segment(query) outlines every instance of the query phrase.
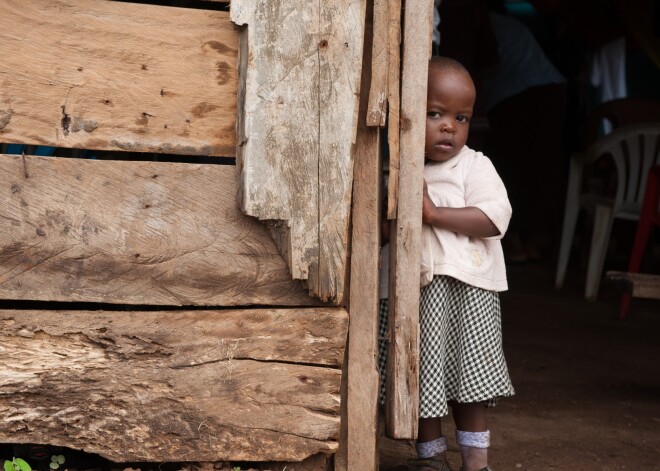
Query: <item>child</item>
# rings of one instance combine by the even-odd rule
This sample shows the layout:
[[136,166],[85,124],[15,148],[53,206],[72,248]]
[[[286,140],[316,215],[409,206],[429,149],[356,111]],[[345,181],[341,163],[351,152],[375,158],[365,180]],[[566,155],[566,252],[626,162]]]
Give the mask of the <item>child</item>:
[[[411,470],[451,471],[446,459],[447,446],[442,432],[441,417],[448,415],[448,404],[452,408],[462,459],[462,471],[488,471],[487,450],[489,443],[486,408],[495,405],[497,398],[514,395],[502,349],[500,308],[498,292],[508,289],[501,240],[512,214],[505,187],[489,159],[465,145],[476,94],[470,75],[461,64],[449,58],[434,57],[430,63],[427,99],[422,239],[420,313],[420,418],[417,445],[418,459],[411,463]],[[387,306],[385,300],[381,304],[381,338],[386,333]],[[384,372],[385,342],[381,342],[381,372]]]

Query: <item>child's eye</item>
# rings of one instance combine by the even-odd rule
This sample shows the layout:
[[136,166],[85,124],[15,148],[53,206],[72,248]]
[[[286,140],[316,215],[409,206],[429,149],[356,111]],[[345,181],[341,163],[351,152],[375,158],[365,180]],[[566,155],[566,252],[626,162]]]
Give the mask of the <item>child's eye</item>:
[[460,115],[458,116],[457,117],[457,121],[462,122],[467,122],[469,121],[469,117],[468,116]]
[[434,111],[428,111],[427,113],[427,117],[432,118],[432,119],[441,117],[441,116],[440,112]]

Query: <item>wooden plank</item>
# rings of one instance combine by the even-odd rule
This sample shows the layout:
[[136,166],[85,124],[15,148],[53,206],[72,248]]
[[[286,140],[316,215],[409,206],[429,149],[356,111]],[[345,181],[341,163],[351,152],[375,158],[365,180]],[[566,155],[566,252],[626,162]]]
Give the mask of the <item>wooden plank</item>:
[[99,0],[13,0],[0,2],[0,16],[3,26],[0,30],[0,141],[7,142],[82,148],[182,154],[231,156],[235,155],[236,67],[238,35],[226,12],[211,11]]
[[[347,435],[347,470],[377,471],[378,467],[378,407],[379,383],[377,338],[378,334],[380,225],[381,190],[381,176],[379,128],[368,127],[367,115],[372,110],[368,102],[371,98],[364,94],[361,98],[361,104],[355,153],[353,199],[350,288],[349,321],[348,366]],[[370,90],[370,81],[374,76],[368,69],[368,64],[372,63],[370,39],[372,31],[367,27],[365,35],[364,72],[363,70],[361,89]],[[373,41],[377,40],[379,24],[373,26]],[[376,1],[374,8],[379,7]]]
[[95,453],[114,461],[299,461],[320,452],[331,453],[337,448],[340,371],[347,330],[347,312],[341,308],[271,309],[246,310],[121,312],[97,311],[0,311],[0,367],[4,373],[1,378],[0,413],[4,422],[0,435],[2,443],[50,443]]
[[607,279],[614,284],[620,287],[623,292],[628,293],[637,298],[660,299],[660,275],[639,273],[612,271],[607,271]]
[[389,161],[387,217],[391,220],[396,219],[399,182],[400,148],[400,116],[401,96],[400,92],[401,78],[401,28],[402,6],[401,0],[388,0],[389,27],[388,32],[388,56],[389,60],[388,79],[388,106],[389,110],[388,123],[388,157]]
[[366,120],[368,126],[376,126],[383,127],[386,123],[387,114],[388,92],[389,56],[388,43],[390,27],[389,23],[388,0],[373,0],[373,37],[371,63],[371,81],[369,89],[369,98],[368,109]]
[[345,279],[352,170],[351,149],[356,133],[358,83],[360,75],[364,18],[364,0],[337,0],[330,2],[248,0],[231,4],[232,21],[244,27],[241,36],[240,93],[237,158],[241,173],[241,207],[245,213],[272,222],[271,228],[295,279],[307,280],[310,294],[341,304]]
[[405,0],[404,24],[401,114],[401,162],[399,176],[399,194],[397,216],[391,236],[391,249],[389,307],[390,343],[387,372],[387,434],[393,438],[404,439],[416,438],[419,412],[419,290],[422,216],[422,200],[428,64],[431,54],[431,46],[433,11],[433,0]]
[[292,280],[285,262],[262,224],[242,214],[236,203],[237,182],[236,167],[228,166],[154,162],[110,161],[3,155],[0,163],[0,299],[44,300],[166,305],[294,305],[317,304],[297,281]]

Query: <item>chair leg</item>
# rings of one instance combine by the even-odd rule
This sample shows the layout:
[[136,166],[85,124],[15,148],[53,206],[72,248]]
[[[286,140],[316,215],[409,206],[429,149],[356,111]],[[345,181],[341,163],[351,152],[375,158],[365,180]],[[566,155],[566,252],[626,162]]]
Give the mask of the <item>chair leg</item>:
[[563,225],[558,259],[558,263],[555,282],[556,289],[560,289],[563,286],[574,235],[580,207],[579,200],[579,189],[582,175],[581,166],[576,163],[576,159],[572,159],[568,182]]
[[[660,166],[651,168],[648,176],[640,218],[637,228],[631,256],[628,269],[629,273],[638,273],[644,253],[656,216],[660,202]],[[619,313],[621,320],[625,320],[632,296],[625,292],[622,296]]]
[[596,207],[593,233],[589,258],[586,286],[585,293],[585,298],[590,301],[595,301],[597,297],[599,286],[610,236],[613,221],[612,208],[608,206],[598,205]]
[[562,288],[566,273],[571,249],[577,221],[579,213],[579,206],[575,205],[567,206],[565,213],[559,252],[557,269],[555,283],[555,287],[558,289]]

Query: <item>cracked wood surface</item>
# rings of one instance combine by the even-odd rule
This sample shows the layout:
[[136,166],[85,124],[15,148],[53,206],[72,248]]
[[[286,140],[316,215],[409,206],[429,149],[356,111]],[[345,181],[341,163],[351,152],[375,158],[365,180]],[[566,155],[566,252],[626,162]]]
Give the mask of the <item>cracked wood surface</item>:
[[242,27],[240,46],[237,161],[241,171],[241,208],[248,214],[271,222],[272,231],[295,279],[305,280],[311,295],[340,304],[343,298],[347,263],[348,228],[353,166],[351,150],[355,142],[364,29],[365,0],[336,0],[330,2],[246,0],[231,3],[231,20]]
[[340,376],[348,323],[347,312],[341,308],[113,312],[109,311],[34,311],[0,310],[0,409],[4,425],[0,431],[0,443],[47,443],[96,453],[115,461],[298,461],[319,452],[330,453],[337,449]]
[[96,0],[9,0],[0,2],[0,58],[0,141],[61,147],[220,156],[233,156],[235,152],[235,116],[236,112],[238,35],[226,12],[209,11]]
[[227,166],[154,162],[108,161],[9,155],[0,155],[0,299],[103,302],[108,303],[170,305],[303,305],[320,303],[309,296],[299,281],[292,280],[286,263],[262,223],[241,213],[236,202],[237,186],[236,166]]

